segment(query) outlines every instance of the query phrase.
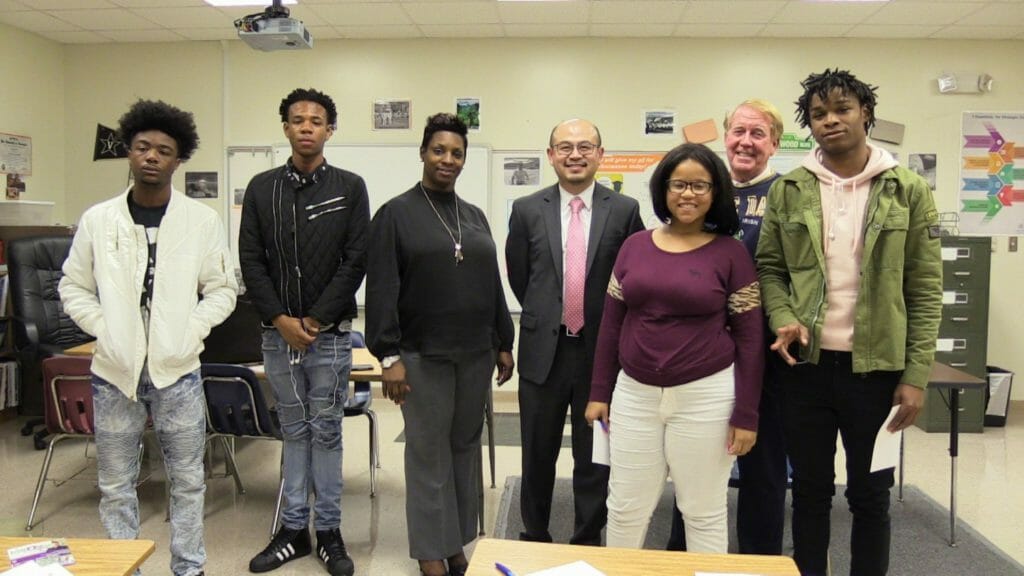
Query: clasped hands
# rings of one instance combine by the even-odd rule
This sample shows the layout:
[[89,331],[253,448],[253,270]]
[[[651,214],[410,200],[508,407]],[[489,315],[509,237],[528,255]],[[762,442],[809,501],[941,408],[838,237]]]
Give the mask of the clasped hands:
[[[404,404],[406,395],[410,393],[411,387],[406,379],[406,370],[401,358],[390,367],[382,370],[383,395],[398,405]],[[500,351],[497,356],[496,363],[497,370],[496,383],[500,387],[511,378],[515,363],[510,351]]]

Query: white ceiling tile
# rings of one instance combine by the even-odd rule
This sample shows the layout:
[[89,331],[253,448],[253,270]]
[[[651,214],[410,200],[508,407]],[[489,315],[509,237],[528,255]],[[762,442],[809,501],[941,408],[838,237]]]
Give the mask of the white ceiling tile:
[[976,11],[984,5],[980,2],[936,2],[924,7],[921,3],[909,2],[891,2],[867,18],[864,22],[869,23],[896,25],[908,24],[913,25],[946,25],[951,24]]
[[[502,22],[509,24],[555,24],[560,23],[583,24],[588,22],[589,12],[589,3],[579,0],[568,2],[501,2],[498,7]],[[556,33],[556,37],[560,35]]]
[[[202,0],[107,0],[118,6],[129,8],[165,7],[194,7],[209,6]],[[268,6],[271,0],[266,1]]]
[[674,35],[678,37],[711,38],[731,38],[744,37],[748,38],[758,36],[761,31],[764,27],[764,24],[719,24],[711,23],[691,24],[690,23],[677,25]]
[[81,9],[104,9],[115,8],[118,6],[107,0],[17,0],[31,9],[42,10]]
[[26,5],[19,2],[15,0],[0,0],[0,12],[24,10],[30,9]]
[[853,26],[846,34],[846,37],[857,38],[881,38],[892,39],[925,38],[929,37],[943,28],[938,25],[923,25],[917,26],[909,24],[892,25],[882,24],[861,24]]
[[590,24],[589,35],[595,37],[625,37],[642,38],[665,37],[672,36],[676,26],[675,24],[637,24],[633,23],[613,24],[597,23],[599,24]]
[[690,2],[683,15],[683,22],[690,23],[763,23],[770,21],[781,9],[786,3],[785,1],[759,0],[737,0],[733,1],[711,0],[696,0]]
[[330,25],[322,17],[311,8],[307,6],[298,5],[296,6],[291,6],[290,17],[302,21],[304,25],[308,27]]
[[966,26],[986,26],[991,25],[995,26],[1018,25],[1024,24],[1024,3],[991,2],[986,6],[963,18],[959,23]]
[[110,43],[110,39],[93,32],[78,30],[76,31],[54,31],[40,32],[40,35],[60,43],[67,44],[82,44],[105,43]]
[[191,27],[208,28],[220,26],[233,26],[233,20],[222,13],[217,11],[213,11],[200,7],[182,7],[168,8],[133,8],[132,13],[154,23],[158,23],[162,26],[171,28],[180,27]]
[[941,29],[931,36],[932,38],[947,39],[976,39],[1001,40],[1017,38],[1024,30],[1024,26],[1019,25],[1015,26],[966,26],[959,25],[955,26],[951,26]]
[[673,23],[678,22],[686,3],[674,0],[648,1],[634,1],[606,0],[608,1],[592,2],[590,12],[590,22],[604,24],[627,23]]
[[882,8],[884,4],[880,2],[812,2],[792,1],[785,5],[769,23],[794,24],[813,23],[826,25],[842,24],[847,23],[852,24],[861,22]]
[[422,34],[417,26],[409,25],[369,26],[346,26],[338,25],[334,27],[343,38],[364,39],[388,39],[417,38],[422,37]]
[[368,25],[377,26],[407,24],[411,23],[401,6],[395,3],[372,3],[360,2],[352,3],[321,5],[311,5],[306,7],[318,15],[328,24],[336,26],[357,25]]
[[853,27],[848,24],[777,24],[771,23],[764,26],[758,36],[765,37],[806,38],[837,38],[842,37]]
[[212,28],[181,28],[175,29],[175,32],[190,40],[199,41],[228,40],[233,40],[238,39],[237,32],[233,27],[222,27]]
[[438,38],[494,38],[503,36],[503,27],[499,24],[460,24],[432,25],[420,25],[419,27],[425,37]]
[[62,20],[51,16],[45,12],[31,11],[21,11],[17,12],[0,12],[0,21],[15,27],[32,32],[57,31],[78,30],[80,28]]
[[56,10],[48,11],[49,14],[87,30],[125,30],[148,29],[153,27],[153,23],[125,9],[115,9],[79,10]]
[[500,22],[497,4],[493,2],[426,2],[406,3],[402,5],[405,11],[415,24],[471,24],[476,23],[487,24]]
[[545,37],[554,38],[577,37],[584,37],[588,35],[588,26],[585,24],[506,24],[504,27],[506,36],[513,37]]
[[178,42],[187,40],[186,38],[170,30],[162,29],[152,29],[150,30],[113,30],[103,31],[102,35],[111,39],[117,42]]

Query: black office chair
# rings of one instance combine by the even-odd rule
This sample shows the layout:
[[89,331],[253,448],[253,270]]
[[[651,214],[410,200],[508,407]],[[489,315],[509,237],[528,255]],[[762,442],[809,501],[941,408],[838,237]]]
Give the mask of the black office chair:
[[[353,392],[346,400],[343,413],[345,417],[365,415],[369,421],[369,439],[371,498],[375,496],[376,478],[377,469],[380,468],[378,427],[377,417],[371,406],[373,400],[372,395],[371,382],[366,382],[357,381],[353,383]],[[354,330],[351,333],[352,348],[365,348],[365,341],[362,333]]]
[[[66,349],[94,339],[81,331],[64,312],[58,291],[58,285],[63,275],[62,266],[69,253],[73,238],[69,236],[42,236],[11,240],[8,246],[8,262],[14,337],[12,341],[22,373],[22,395],[20,413],[32,416],[43,414],[43,385],[41,367],[42,359],[62,353]],[[48,431],[44,430],[35,435],[35,447],[40,450],[45,449]],[[31,435],[34,427],[43,423],[42,419],[30,421],[22,430],[23,436]]]

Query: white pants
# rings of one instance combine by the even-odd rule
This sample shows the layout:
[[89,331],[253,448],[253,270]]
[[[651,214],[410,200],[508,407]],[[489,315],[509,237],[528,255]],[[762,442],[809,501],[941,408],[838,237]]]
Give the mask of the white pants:
[[735,400],[733,366],[697,381],[667,388],[646,385],[620,372],[610,409],[610,448],[611,464],[608,501],[607,547],[642,548],[651,517],[663,490],[667,474],[673,478],[678,506],[684,518],[687,549],[692,552],[726,553],[728,548],[727,505],[728,480],[734,459],[727,451],[728,427]]

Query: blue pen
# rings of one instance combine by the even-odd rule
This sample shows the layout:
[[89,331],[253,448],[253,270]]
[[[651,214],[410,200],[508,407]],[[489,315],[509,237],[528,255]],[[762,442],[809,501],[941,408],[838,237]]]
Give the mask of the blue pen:
[[494,567],[505,576],[515,576],[514,572],[511,569],[504,565],[496,562]]
[[606,434],[610,432],[609,431],[607,424],[602,420],[599,420],[601,426],[603,430]]

